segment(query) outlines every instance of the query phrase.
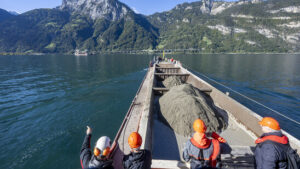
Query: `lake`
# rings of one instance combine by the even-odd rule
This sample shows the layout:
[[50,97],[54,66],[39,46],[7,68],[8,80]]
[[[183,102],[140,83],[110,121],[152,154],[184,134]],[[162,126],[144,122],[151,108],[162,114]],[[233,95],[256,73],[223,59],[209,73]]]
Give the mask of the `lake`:
[[[1,158],[0,168],[16,168],[20,169],[35,168],[41,168],[46,169],[55,168],[80,169],[79,152],[88,124],[93,128],[92,147],[100,136],[106,135],[113,139],[120,126],[134,96],[147,70],[148,65],[153,56],[149,55],[120,55],[98,55],[83,57],[60,55],[26,56],[0,56],[0,160]],[[230,96],[262,116],[272,116],[278,119],[282,128],[299,139],[300,135],[300,126],[295,123],[252,101],[224,87],[220,83],[246,96],[275,110],[296,121],[300,122],[300,55],[264,55],[260,54],[254,55],[172,55],[196,74],[224,92],[230,91]]]

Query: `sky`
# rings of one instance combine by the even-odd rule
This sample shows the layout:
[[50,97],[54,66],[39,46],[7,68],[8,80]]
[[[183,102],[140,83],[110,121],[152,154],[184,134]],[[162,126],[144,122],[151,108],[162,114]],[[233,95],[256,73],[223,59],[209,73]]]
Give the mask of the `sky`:
[[[138,13],[148,15],[152,14],[156,12],[160,12],[169,10],[173,8],[178,4],[180,4],[186,2],[191,2],[200,1],[198,0],[119,0],[122,2],[126,4]],[[8,11],[14,11],[20,13],[22,13],[33,9],[40,8],[53,8],[62,4],[62,0],[0,0],[0,8],[4,9]],[[228,1],[237,1],[235,0],[225,0]]]

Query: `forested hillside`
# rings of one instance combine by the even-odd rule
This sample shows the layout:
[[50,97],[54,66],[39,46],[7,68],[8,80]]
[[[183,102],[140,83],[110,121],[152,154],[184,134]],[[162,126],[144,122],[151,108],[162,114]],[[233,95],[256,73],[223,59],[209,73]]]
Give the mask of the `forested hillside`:
[[0,52],[29,52],[58,53],[73,53],[75,49],[87,49],[92,52],[135,50],[176,49],[196,49],[201,52],[210,53],[214,53],[235,52],[239,53],[248,52],[300,52],[300,0],[268,0],[264,1],[256,0],[244,0],[236,2],[229,2],[206,0],[190,3],[181,4],[176,6],[172,10],[147,16],[134,13],[128,6],[116,0],[100,0],[95,3],[90,0],[79,1],[77,0],[63,0],[62,5],[54,9],[37,9],[18,15],[12,15],[4,10],[0,10]]

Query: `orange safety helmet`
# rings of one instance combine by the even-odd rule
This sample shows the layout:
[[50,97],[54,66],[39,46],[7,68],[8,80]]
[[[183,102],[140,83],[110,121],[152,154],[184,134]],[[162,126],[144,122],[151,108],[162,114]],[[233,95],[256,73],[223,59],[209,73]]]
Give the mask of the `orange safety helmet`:
[[258,123],[262,126],[265,126],[270,128],[274,130],[279,130],[281,129],[279,124],[278,121],[271,117],[265,117]]
[[201,133],[205,133],[207,128],[204,122],[200,119],[196,119],[193,124],[193,128],[195,132]]
[[142,138],[139,133],[135,132],[132,132],[129,137],[128,140],[129,146],[132,148],[139,148],[142,144]]

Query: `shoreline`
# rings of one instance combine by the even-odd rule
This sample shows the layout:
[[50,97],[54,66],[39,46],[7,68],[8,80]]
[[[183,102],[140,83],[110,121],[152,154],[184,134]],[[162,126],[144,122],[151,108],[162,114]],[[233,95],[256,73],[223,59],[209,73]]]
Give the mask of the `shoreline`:
[[[255,54],[253,55],[260,54],[272,54],[276,55],[283,54],[291,54],[296,55],[300,54],[300,52],[290,53],[269,53],[271,52],[264,53],[256,52],[250,53],[244,52],[246,53],[231,53],[233,52],[225,53],[210,53],[192,52],[168,52],[164,53],[167,55],[174,54],[198,54],[203,55],[216,54],[220,55],[219,54],[237,55],[244,54],[242,55],[251,54]],[[46,55],[73,55],[75,54],[67,53],[16,53],[10,52],[8,53],[4,52],[0,52],[0,56],[7,56],[24,55],[24,56],[31,55],[39,56]],[[116,51],[114,52],[101,52],[92,54],[88,54],[91,55],[108,54],[150,54],[148,55],[155,54],[160,54],[163,52],[152,52],[138,51],[130,52],[120,51]]]

